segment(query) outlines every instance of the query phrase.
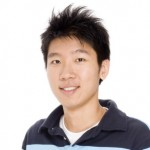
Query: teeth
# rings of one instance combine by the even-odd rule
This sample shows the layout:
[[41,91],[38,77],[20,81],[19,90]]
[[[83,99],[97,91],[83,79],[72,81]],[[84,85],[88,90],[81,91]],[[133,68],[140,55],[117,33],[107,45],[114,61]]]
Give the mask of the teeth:
[[70,87],[66,88],[62,88],[66,91],[70,91],[76,89],[76,87]]

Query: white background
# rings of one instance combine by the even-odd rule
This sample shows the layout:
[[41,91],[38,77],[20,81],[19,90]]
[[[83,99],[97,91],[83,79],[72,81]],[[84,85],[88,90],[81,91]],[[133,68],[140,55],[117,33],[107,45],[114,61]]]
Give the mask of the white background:
[[115,100],[119,108],[124,111],[128,115],[139,119],[150,125],[150,121],[149,117],[150,111],[150,44],[150,0],[100,0],[98,1],[90,0],[23,0],[4,0],[0,2],[0,137],[1,149],[6,150],[14,150],[21,149],[21,145],[25,134],[28,128],[37,120],[47,117],[52,110],[59,104],[51,92],[48,83],[42,54],[40,49],[41,43],[40,38],[40,34],[44,31],[48,24],[52,9],[55,7],[56,12],[62,9],[73,2],[76,6],[81,5],[85,5],[90,9],[94,10],[94,15],[103,19],[103,23],[108,30],[110,35],[111,59],[111,63],[110,74],[100,87],[99,96],[101,98],[109,98]]

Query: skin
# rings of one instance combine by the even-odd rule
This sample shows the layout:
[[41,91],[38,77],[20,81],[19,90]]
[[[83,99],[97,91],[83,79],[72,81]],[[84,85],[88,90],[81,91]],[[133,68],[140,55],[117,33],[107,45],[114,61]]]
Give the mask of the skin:
[[87,43],[83,41],[79,41],[77,38],[71,37],[63,37],[61,38],[57,38],[53,40],[50,44],[48,49],[47,70],[47,74],[50,86],[54,94],[58,100],[62,105],[64,110],[65,124],[68,129],[73,132],[79,132],[89,128],[96,123],[102,118],[106,111],[103,107],[99,105],[98,99],[99,79],[105,79],[108,73],[109,69],[109,60],[104,60],[100,68],[97,62],[97,57],[96,53],[92,47]]

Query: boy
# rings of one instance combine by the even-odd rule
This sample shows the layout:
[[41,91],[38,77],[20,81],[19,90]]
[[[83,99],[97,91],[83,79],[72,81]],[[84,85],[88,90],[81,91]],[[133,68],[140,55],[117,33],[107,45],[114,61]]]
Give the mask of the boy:
[[52,112],[47,119],[38,120],[28,131],[24,140],[22,148],[25,150],[40,150],[73,149],[97,150],[98,149],[131,149],[135,150],[150,149],[150,130],[144,123],[136,119],[128,117],[123,112],[119,110],[114,102],[110,100],[98,100],[98,94],[99,84],[107,77],[109,70],[110,55],[109,40],[109,36],[106,29],[103,26],[99,19],[92,16],[89,10],[86,10],[85,7],[79,7],[72,9],[71,5],[70,5],[57,15],[53,14],[46,31],[42,35],[42,45],[41,47],[44,58],[48,79],[52,90],[61,105]]

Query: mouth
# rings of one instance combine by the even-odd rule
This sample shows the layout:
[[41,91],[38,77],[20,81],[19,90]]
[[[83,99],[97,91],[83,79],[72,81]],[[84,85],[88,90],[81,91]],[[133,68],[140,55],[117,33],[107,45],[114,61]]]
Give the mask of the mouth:
[[78,90],[79,86],[71,86],[73,87],[68,87],[60,88],[61,91],[65,94],[69,95],[73,94]]

